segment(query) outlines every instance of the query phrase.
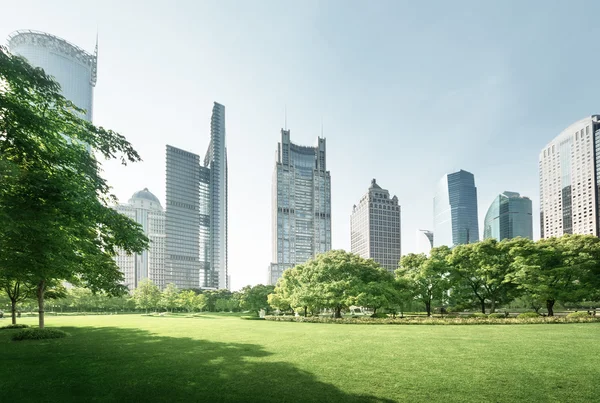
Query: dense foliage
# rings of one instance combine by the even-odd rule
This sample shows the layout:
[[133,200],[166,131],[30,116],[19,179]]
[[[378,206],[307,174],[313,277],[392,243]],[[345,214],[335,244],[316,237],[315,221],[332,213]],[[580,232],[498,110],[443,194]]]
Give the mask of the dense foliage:
[[63,338],[68,336],[68,333],[58,329],[46,328],[27,328],[19,331],[14,334],[11,339],[14,341],[33,340],[39,340],[50,339]]
[[295,311],[307,316],[308,312],[317,313],[330,308],[336,318],[341,317],[341,311],[349,309],[352,305],[370,308],[374,312],[381,308],[392,314],[417,301],[429,317],[436,310],[442,314],[446,312],[479,309],[483,317],[487,312],[494,314],[498,307],[509,307],[517,304],[520,308],[533,309],[536,316],[542,306],[546,307],[548,316],[554,316],[553,306],[557,302],[562,304],[590,302],[600,300],[600,239],[592,235],[566,235],[562,237],[535,241],[519,238],[499,242],[494,239],[449,248],[444,246],[432,249],[429,256],[422,254],[409,254],[402,257],[395,278],[373,261],[342,251],[332,251],[319,255],[314,259],[285,271],[269,298],[270,305],[284,311]]

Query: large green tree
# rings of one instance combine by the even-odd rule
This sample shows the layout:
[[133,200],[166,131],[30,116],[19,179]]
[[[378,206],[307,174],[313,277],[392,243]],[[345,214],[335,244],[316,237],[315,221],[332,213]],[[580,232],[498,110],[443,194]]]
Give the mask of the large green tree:
[[401,258],[399,267],[396,271],[396,275],[399,281],[403,282],[408,289],[412,291],[413,297],[418,301],[424,304],[428,316],[431,316],[432,310],[432,305],[434,300],[442,301],[449,288],[448,271],[448,267],[446,259],[450,252],[449,248],[442,246],[431,250],[429,257],[424,254],[407,254]]
[[149,279],[145,279],[140,282],[138,286],[133,292],[132,296],[136,304],[136,308],[144,309],[147,313],[148,309],[156,308],[159,304],[161,300],[161,293],[159,288]]
[[508,303],[517,296],[517,286],[511,279],[511,274],[514,269],[513,262],[514,258],[510,251],[514,248],[529,245],[532,241],[522,238],[509,239],[499,242],[495,239],[490,238],[480,242],[456,246],[448,258],[450,265],[450,272],[452,280],[458,290],[470,289],[472,294],[479,303],[481,312],[485,314],[486,304],[490,304],[490,312],[494,313],[497,306]]
[[304,290],[310,290],[310,295],[314,300],[315,306],[332,309],[336,318],[341,318],[341,311],[353,305],[367,303],[374,307],[385,306],[385,298],[388,288],[383,283],[390,280],[389,274],[374,261],[370,259],[364,259],[358,255],[341,250],[333,250],[319,255],[302,265],[300,277],[300,283]]
[[40,329],[44,327],[44,301],[48,282],[63,280],[88,287],[93,291],[105,290],[114,294],[124,293],[125,289],[119,284],[124,277],[113,259],[119,249],[129,253],[140,252],[148,247],[148,241],[140,225],[109,207],[116,201],[102,175],[101,165],[94,154],[88,151],[86,144],[100,157],[106,159],[119,158],[123,164],[140,160],[139,156],[122,135],[96,126],[82,118],[83,111],[64,98],[56,81],[39,69],[31,66],[22,58],[11,55],[4,47],[0,47],[0,184],[0,278],[26,281],[34,287],[38,305]]
[[168,283],[164,289],[161,294],[160,305],[166,309],[172,312],[173,308],[176,308],[179,295],[179,290],[176,285],[172,283]]
[[543,239],[533,243],[526,243],[510,250],[515,260],[514,265],[516,270],[511,277],[516,284],[533,298],[545,301],[549,317],[555,315],[553,310],[555,302],[576,302],[594,298],[597,294],[597,288],[600,281],[600,239],[592,235],[564,235],[563,237]]
[[241,308],[244,309],[257,312],[257,313],[262,309],[269,310],[268,295],[273,293],[275,287],[271,285],[265,285],[259,284],[255,286],[247,286],[243,288],[240,292],[240,298]]

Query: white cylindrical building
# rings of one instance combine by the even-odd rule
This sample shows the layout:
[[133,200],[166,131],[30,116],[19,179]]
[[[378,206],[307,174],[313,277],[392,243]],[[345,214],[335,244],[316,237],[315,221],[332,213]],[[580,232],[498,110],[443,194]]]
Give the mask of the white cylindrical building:
[[8,47],[11,53],[24,57],[33,66],[42,68],[47,74],[53,76],[60,85],[64,97],[80,108],[86,110],[85,117],[91,123],[93,114],[93,90],[96,84],[97,72],[97,44],[93,55],[63,39],[47,33],[29,30],[19,30],[10,34],[8,38]]

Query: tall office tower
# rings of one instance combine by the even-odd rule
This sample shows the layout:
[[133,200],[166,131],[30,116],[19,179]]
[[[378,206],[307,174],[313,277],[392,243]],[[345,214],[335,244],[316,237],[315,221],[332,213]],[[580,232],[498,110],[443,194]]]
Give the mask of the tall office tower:
[[358,205],[354,205],[351,217],[351,251],[365,258],[374,260],[389,271],[393,272],[398,268],[398,264],[401,257],[401,208],[398,204],[398,198],[394,196],[390,198],[389,191],[380,187],[373,178],[367,193],[360,200]]
[[227,290],[230,286],[228,279],[228,234],[227,230],[228,214],[228,202],[227,159],[225,121],[225,107],[215,102],[213,108],[211,122],[211,140],[204,161],[204,167],[210,169],[210,242],[212,269],[211,286]]
[[444,175],[438,184],[434,200],[434,247],[445,245],[451,247],[461,244],[477,242],[479,238],[477,195],[473,174],[462,170]]
[[299,146],[290,141],[290,131],[281,129],[281,141],[278,145],[272,188],[272,262],[269,268],[268,283],[274,285],[281,276],[284,270],[305,262],[318,254],[331,250],[331,183],[330,172],[326,170],[326,140],[319,137],[316,147]]
[[11,53],[24,57],[31,65],[42,68],[48,74],[54,77],[60,85],[63,96],[77,106],[86,111],[85,117],[88,121],[92,121],[93,111],[93,89],[96,85],[97,73],[97,44],[93,55],[61,38],[42,32],[27,30],[20,30],[10,34],[8,40],[8,47]]
[[120,251],[116,258],[117,264],[125,276],[124,283],[131,290],[135,289],[143,279],[149,279],[162,289],[165,285],[164,281],[165,245],[165,214],[158,198],[146,188],[133,194],[127,204],[120,204],[114,207],[118,211],[139,223],[150,241],[149,249],[141,253],[129,254]]
[[532,201],[526,197],[521,197],[519,193],[506,191],[497,196],[491,204],[486,214],[484,224],[484,239],[490,238],[494,238],[499,241],[519,237],[533,239],[532,208]]
[[173,283],[181,289],[212,287],[210,251],[210,170],[200,165],[200,157],[195,154],[167,145],[166,160],[166,225],[165,284]]
[[541,151],[539,157],[540,193],[540,216],[541,238],[558,237],[564,234],[589,234],[600,235],[599,223],[600,193],[600,115],[592,115],[572,124],[564,130]]
[[433,247],[434,241],[434,234],[432,231],[419,229],[416,233],[417,245],[416,253],[422,253],[428,255]]

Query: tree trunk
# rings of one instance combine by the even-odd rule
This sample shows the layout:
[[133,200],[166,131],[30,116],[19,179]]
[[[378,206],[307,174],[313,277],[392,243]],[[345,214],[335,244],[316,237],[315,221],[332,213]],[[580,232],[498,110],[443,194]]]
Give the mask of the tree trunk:
[[13,325],[16,324],[16,302],[15,300],[11,300],[11,313],[12,323]]
[[481,305],[481,311],[484,315],[486,313],[485,310],[485,299],[480,299]]
[[376,314],[377,312],[377,308],[374,308],[374,310],[373,314]]
[[339,319],[337,318],[341,318],[341,306],[337,305],[335,309],[335,313],[334,318]]
[[42,329],[44,328],[44,302],[45,284],[45,280],[43,280],[38,283],[37,291],[38,309],[38,316],[39,328]]
[[304,306],[304,317],[307,317],[307,306]]
[[548,311],[548,316],[554,316],[553,307],[555,300],[547,300],[546,303],[546,307]]
[[425,303],[426,307],[427,316],[430,317],[431,315],[431,301]]

